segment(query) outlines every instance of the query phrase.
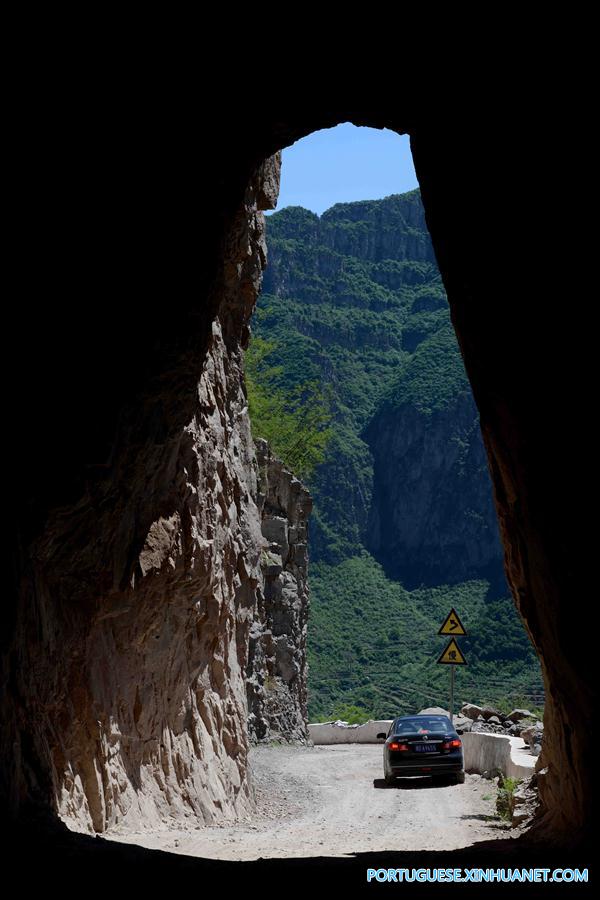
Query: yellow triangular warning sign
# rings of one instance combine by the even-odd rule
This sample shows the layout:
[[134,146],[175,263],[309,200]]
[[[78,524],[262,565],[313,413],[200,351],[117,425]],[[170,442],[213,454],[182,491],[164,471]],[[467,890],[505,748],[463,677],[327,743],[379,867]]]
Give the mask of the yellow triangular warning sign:
[[454,608],[452,608],[438,632],[438,634],[461,635],[466,635],[467,633],[459,617]]
[[466,660],[454,639],[452,638],[437,661],[438,663],[460,665],[467,665]]

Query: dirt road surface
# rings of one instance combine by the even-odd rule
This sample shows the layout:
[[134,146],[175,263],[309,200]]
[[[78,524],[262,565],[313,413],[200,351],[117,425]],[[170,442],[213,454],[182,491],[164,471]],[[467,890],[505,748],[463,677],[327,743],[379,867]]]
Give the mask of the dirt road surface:
[[464,785],[434,784],[430,778],[402,779],[390,788],[383,782],[382,747],[375,745],[339,745],[310,747],[269,746],[257,747],[251,751],[252,777],[258,799],[258,812],[252,819],[232,825],[168,829],[146,833],[114,830],[106,838],[187,855],[226,860],[245,860],[280,857],[342,856],[358,852],[392,850],[449,850],[468,846],[476,841],[514,837],[512,829],[495,814],[496,784],[475,775],[467,775]]

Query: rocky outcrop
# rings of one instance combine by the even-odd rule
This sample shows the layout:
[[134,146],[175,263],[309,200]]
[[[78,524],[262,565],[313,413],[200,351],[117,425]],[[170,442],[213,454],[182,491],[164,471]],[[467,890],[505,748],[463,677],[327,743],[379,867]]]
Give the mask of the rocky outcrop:
[[[249,187],[223,244],[223,268],[215,286],[219,314],[214,320],[205,353],[199,357],[195,393],[184,427],[169,432],[158,426],[161,404],[128,411],[113,458],[74,505],[54,509],[41,534],[23,553],[19,608],[4,663],[13,662],[10,684],[3,678],[3,770],[8,779],[12,809],[21,811],[33,803],[55,809],[72,828],[103,832],[115,825],[149,828],[160,822],[189,819],[205,823],[233,818],[253,807],[253,795],[246,776],[248,755],[246,681],[249,642],[261,573],[262,538],[254,457],[242,371],[242,347],[247,337],[247,322],[260,286],[265,257],[262,206],[274,206],[278,173],[277,157],[261,167]],[[143,426],[144,444],[137,439]]]
[[306,488],[271,452],[267,442],[259,439],[255,442],[258,470],[257,505],[261,514],[264,543],[260,561],[261,581],[257,594],[257,608],[250,632],[247,684],[250,737],[256,741],[276,739],[307,741],[308,736],[307,723],[307,687],[306,642],[309,605],[308,580],[308,519],[312,506],[312,500]]
[[[353,257],[372,264],[371,276],[375,282],[390,291],[400,291],[409,283],[420,283],[427,266],[415,267],[414,262],[429,263],[435,268],[435,258],[427,229],[419,192],[415,190],[401,195],[393,195],[383,200],[336,204],[320,216],[300,207],[290,207],[277,214],[277,234],[280,239],[274,249],[269,270],[265,278],[265,291],[319,304],[326,298],[341,306],[365,306],[365,296],[357,296],[352,289],[348,261]],[[386,305],[383,290],[380,299],[371,295],[369,306],[374,309],[384,309]],[[286,239],[294,242],[285,246]],[[434,307],[440,308],[439,298]],[[408,266],[401,265],[405,261],[410,261]]]
[[502,569],[501,547],[486,459],[474,403],[469,391],[465,391],[441,408],[423,411],[415,403],[404,403],[396,407],[385,402],[365,432],[374,461],[374,484],[366,537],[367,546],[392,576],[400,578],[405,585],[448,583],[486,576],[499,583],[500,592],[506,590]]
[[524,779],[514,790],[511,823],[513,827],[522,827],[532,823],[538,813],[539,805],[538,774],[534,773],[529,779]]

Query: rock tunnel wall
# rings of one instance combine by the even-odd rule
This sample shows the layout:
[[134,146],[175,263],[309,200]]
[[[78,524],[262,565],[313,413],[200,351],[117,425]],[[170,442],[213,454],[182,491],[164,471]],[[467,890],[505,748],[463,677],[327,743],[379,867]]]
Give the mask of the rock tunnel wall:
[[[73,828],[102,832],[116,824],[147,829],[164,820],[195,818],[207,823],[229,819],[253,808],[252,792],[246,776],[248,748],[246,682],[249,643],[259,590],[263,617],[276,581],[267,568],[265,592],[261,558],[266,542],[261,533],[261,507],[278,492],[271,474],[261,500],[242,372],[242,348],[265,261],[262,213],[257,208],[275,204],[280,160],[274,156],[251,183],[225,243],[220,303],[198,377],[193,417],[166,441],[150,441],[128,460],[129,469],[91,488],[74,507],[56,510],[29,549],[24,567],[16,626],[5,665],[18,660],[12,675],[20,707],[12,707],[5,685],[4,710],[12,714],[12,745],[5,739],[3,764],[14,809],[34,803],[54,808]],[[305,704],[303,649],[276,647],[282,658],[291,649]],[[269,713],[263,709],[262,722],[268,727]],[[254,676],[263,679],[256,660]],[[305,618],[299,630],[304,638]]]
[[[579,317],[565,315],[565,299],[573,296],[573,267],[560,262],[582,256],[569,202],[552,190],[555,166],[568,157],[578,172],[570,141],[577,128],[557,95],[531,101],[515,83],[479,103],[466,95],[422,98],[424,113],[402,91],[392,100],[351,105],[341,97],[273,110],[257,102],[235,107],[224,93],[200,114],[210,140],[197,141],[196,101],[179,83],[172,92],[137,91],[135,106],[124,99],[122,80],[104,78],[101,101],[79,78],[28,111],[37,133],[20,148],[25,170],[12,231],[21,237],[18,256],[22,301],[13,306],[20,358],[4,410],[13,438],[8,444],[7,515],[14,524],[10,596],[2,607],[1,801],[12,814],[51,809],[57,796],[63,809],[98,828],[123,816],[159,816],[165,808],[196,812],[190,788],[202,787],[201,816],[226,815],[251,801],[245,783],[243,651],[258,560],[251,549],[260,536],[247,516],[253,505],[243,456],[248,453],[236,377],[225,386],[219,371],[235,372],[246,335],[242,321],[256,294],[260,254],[253,253],[263,190],[244,209],[244,193],[262,161],[306,134],[345,121],[409,133],[427,221],[480,418],[491,474],[509,584],[541,660],[547,695],[540,820],[533,830],[544,840],[573,841],[590,832],[592,812],[592,745],[587,731],[593,715],[594,637],[581,627],[582,530],[575,502],[586,490],[578,440],[586,414],[579,403]],[[221,786],[203,789],[206,768],[190,759],[193,740],[203,740]],[[209,665],[196,656],[194,628],[201,621],[211,633]],[[203,366],[213,365],[216,379],[206,398],[197,393]],[[164,676],[154,692],[151,670],[160,665]],[[229,538],[221,530],[227,518],[238,521]],[[172,636],[177,649],[164,647],[160,634]]]

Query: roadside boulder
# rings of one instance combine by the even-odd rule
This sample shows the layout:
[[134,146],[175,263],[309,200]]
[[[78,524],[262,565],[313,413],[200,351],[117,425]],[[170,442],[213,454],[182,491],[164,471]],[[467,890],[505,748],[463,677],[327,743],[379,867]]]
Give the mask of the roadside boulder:
[[525,718],[533,718],[532,714],[529,710],[523,709],[513,709],[507,717],[511,722],[515,723]]
[[471,731],[477,733],[505,734],[506,732],[504,728],[501,724],[482,720],[472,724]]
[[472,725],[472,720],[465,716],[459,715],[454,717],[453,723],[456,730],[460,732],[467,732],[471,731]]
[[537,722],[536,724],[523,729],[521,732],[520,736],[528,745],[531,751],[535,755],[540,755],[543,736],[543,723]]
[[492,707],[486,706],[481,709],[481,714],[486,721],[492,719],[490,718],[495,717],[498,722],[504,717],[500,711]]
[[482,712],[482,708],[474,704],[464,704],[460,711],[461,715],[470,719],[474,721],[478,719]]
[[448,716],[448,710],[443,709],[439,707],[429,707],[431,708],[426,708],[420,711],[417,715],[439,715]]

